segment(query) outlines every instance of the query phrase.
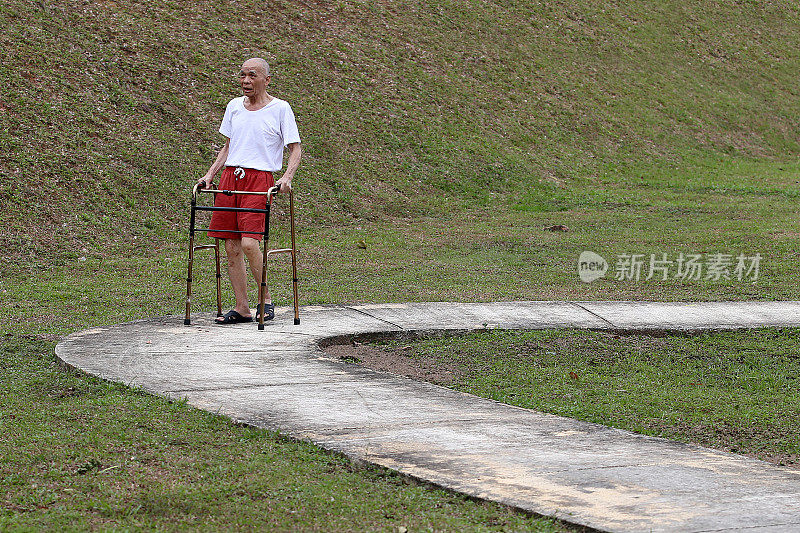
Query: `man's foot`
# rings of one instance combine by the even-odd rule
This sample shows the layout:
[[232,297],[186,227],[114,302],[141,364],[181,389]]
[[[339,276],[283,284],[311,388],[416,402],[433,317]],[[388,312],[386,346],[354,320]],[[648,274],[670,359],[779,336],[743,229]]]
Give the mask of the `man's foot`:
[[234,310],[230,310],[224,315],[215,319],[215,324],[225,325],[239,323],[252,322],[254,317],[250,316],[244,316]]
[[[274,304],[264,304],[265,311],[264,318],[265,321],[274,319]],[[257,305],[256,316],[256,320],[259,320],[260,316],[259,310]]]

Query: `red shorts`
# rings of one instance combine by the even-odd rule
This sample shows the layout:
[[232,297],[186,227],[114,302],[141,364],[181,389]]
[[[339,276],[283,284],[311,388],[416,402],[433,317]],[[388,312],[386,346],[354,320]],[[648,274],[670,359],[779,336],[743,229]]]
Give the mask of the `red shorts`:
[[[238,239],[245,237],[250,237],[258,240],[262,239],[265,226],[265,215],[261,213],[214,211],[209,226],[208,236],[212,237]],[[234,174],[239,167],[228,167],[224,168],[219,186],[219,190],[232,190],[256,192],[265,192],[274,186],[274,179],[271,172],[244,168],[244,176]],[[267,201],[267,195],[234,194],[230,195],[215,193],[215,207],[232,207],[254,209],[266,209]],[[241,231],[245,233],[229,233],[213,230],[224,230]]]

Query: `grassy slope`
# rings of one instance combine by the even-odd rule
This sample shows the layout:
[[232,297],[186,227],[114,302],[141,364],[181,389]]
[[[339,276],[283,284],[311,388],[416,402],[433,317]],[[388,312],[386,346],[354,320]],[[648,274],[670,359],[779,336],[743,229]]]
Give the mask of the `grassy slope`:
[[[74,256],[48,248],[63,239],[89,244],[92,252],[105,252],[116,225],[125,238],[115,245],[130,252],[132,236],[175,238],[174,225],[184,225],[186,184],[207,167],[221,138],[215,131],[225,102],[237,93],[230,77],[242,57],[259,54],[273,60],[275,75],[272,91],[293,102],[302,126],[307,154],[301,179],[306,226],[339,223],[344,219],[427,213],[486,203],[485,183],[500,192],[492,201],[526,210],[551,210],[583,204],[596,209],[639,180],[666,190],[679,187],[701,188],[715,179],[702,169],[732,160],[746,168],[729,170],[738,185],[765,191],[786,187],[788,176],[767,175],[750,159],[790,160],[800,148],[796,131],[798,54],[790,45],[798,33],[798,9],[790,3],[732,5],[672,2],[599,6],[577,0],[554,6],[530,6],[528,2],[343,3],[241,2],[234,7],[213,2],[138,4],[131,2],[16,2],[3,9],[2,179],[5,257],[25,257],[34,245],[50,261]],[[11,217],[34,209],[42,214],[41,231],[27,231]],[[18,183],[21,175],[36,175],[33,185]]]
[[[6,312],[5,318],[30,322],[53,305],[29,276],[43,274],[60,300],[82,295],[67,312],[113,321],[180,310],[188,184],[208,166],[221,139],[216,130],[225,102],[237,93],[230,76],[243,57],[259,54],[274,62],[273,93],[292,101],[301,124],[306,156],[298,179],[305,302],[333,301],[532,298],[793,298],[795,232],[786,229],[786,217],[796,217],[797,181],[796,86],[798,9],[790,3],[726,5],[675,2],[596,6],[591,1],[531,6],[528,2],[400,3],[221,3],[15,2],[2,8],[2,66],[0,190],[4,283],[18,282],[13,299],[22,313]],[[675,252],[766,253],[773,268],[758,287],[691,284],[579,284],[574,273],[575,257],[590,246],[606,254]],[[74,283],[113,285],[121,276],[127,280],[115,296],[92,294]],[[574,230],[565,236],[542,233],[542,223],[565,222]],[[93,323],[97,318],[62,323],[67,330]],[[371,276],[377,266],[392,265],[383,280]],[[371,246],[364,254],[352,245],[361,239]],[[119,297],[133,305],[118,307]]]
[[[298,181],[306,301],[535,298],[793,298],[795,232],[786,230],[785,219],[796,215],[797,181],[796,86],[798,11],[791,3],[726,5],[675,2],[596,6],[591,1],[531,6],[528,2],[398,3],[218,3],[48,2],[15,2],[2,9],[2,66],[0,191],[1,257],[5,280],[22,282],[15,298],[20,308],[40,307],[38,286],[26,283],[34,271],[69,297],[72,277],[106,284],[123,275],[122,295],[139,312],[119,312],[114,297],[87,295],[91,302],[69,309],[81,315],[110,308],[110,321],[180,309],[188,185],[208,166],[222,138],[215,132],[226,100],[238,93],[230,76],[243,57],[259,54],[274,62],[273,93],[292,101],[301,124],[306,155]],[[582,287],[573,272],[576,255],[591,246],[605,253],[714,252],[771,254],[772,270],[760,287],[598,284]],[[567,235],[542,234],[542,224],[564,222],[574,230]],[[376,265],[403,265],[383,281],[372,277]],[[360,239],[372,246],[367,254],[354,249]],[[31,321],[26,313],[5,314],[10,319]],[[69,330],[92,322],[62,324]],[[435,244],[437,256],[420,247]]]

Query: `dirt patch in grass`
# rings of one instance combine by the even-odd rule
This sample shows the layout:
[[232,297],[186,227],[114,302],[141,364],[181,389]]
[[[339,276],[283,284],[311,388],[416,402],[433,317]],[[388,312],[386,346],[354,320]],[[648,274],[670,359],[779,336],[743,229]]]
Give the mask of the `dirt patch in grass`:
[[369,344],[354,343],[350,344],[329,346],[324,350],[330,356],[346,362],[358,364],[377,370],[407,377],[417,380],[430,382],[438,385],[449,386],[464,375],[464,370],[457,365],[445,363],[433,357],[412,357],[411,345],[402,346],[398,348]]

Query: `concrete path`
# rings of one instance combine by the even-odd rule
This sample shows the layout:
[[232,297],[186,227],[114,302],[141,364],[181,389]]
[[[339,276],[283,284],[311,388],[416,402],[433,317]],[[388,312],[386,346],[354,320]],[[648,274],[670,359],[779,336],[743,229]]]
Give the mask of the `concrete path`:
[[602,530],[621,532],[800,531],[800,470],[779,467],[753,459],[526,410],[327,358],[319,343],[347,340],[358,334],[436,330],[579,328],[630,330],[670,329],[675,330],[800,326],[800,302],[690,303],[576,302],[511,302],[480,304],[444,303],[309,307],[301,309],[301,324],[294,327],[289,309],[279,309],[275,321],[259,332],[255,325],[213,326],[211,315],[195,316],[193,326],[184,326],[180,317],[153,319],[77,332],[58,344],[56,354],[66,364],[107,379],[141,387],[152,393],[187,399],[191,405],[281,433],[454,490]]

